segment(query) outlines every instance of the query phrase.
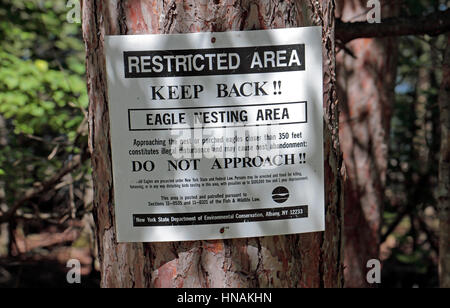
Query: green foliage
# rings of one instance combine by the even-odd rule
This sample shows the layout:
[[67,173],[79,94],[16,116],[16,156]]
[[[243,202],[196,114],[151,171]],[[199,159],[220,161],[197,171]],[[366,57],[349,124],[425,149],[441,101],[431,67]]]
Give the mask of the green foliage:
[[61,134],[68,135],[80,125],[84,115],[80,113],[80,108],[86,108],[88,102],[83,79],[77,76],[69,75],[63,71],[49,69],[49,64],[44,60],[22,60],[13,55],[0,51],[0,112],[7,119],[11,119],[14,126],[14,133],[35,134],[41,135],[47,132],[52,131]]
[[82,115],[78,109],[86,108],[88,100],[85,87],[83,57],[83,46],[79,37],[79,25],[71,24],[66,21],[66,14],[65,1],[43,1],[39,0],[27,1],[16,1],[6,0],[0,6],[0,35],[1,39],[0,56],[0,113],[8,119],[13,119],[14,133],[36,134],[51,131],[63,134],[68,134],[82,122]]
[[[65,0],[28,0],[24,1],[10,0],[1,0],[0,5],[0,116],[6,123],[4,137],[0,126],[0,138],[6,139],[6,145],[0,146],[0,180],[5,181],[9,205],[28,188],[38,182],[42,182],[66,164],[74,154],[79,153],[86,147],[87,139],[85,130],[80,127],[84,120],[84,113],[88,104],[85,81],[84,48],[81,38],[81,25],[67,22],[66,17],[68,9]],[[88,171],[86,165],[82,171]]]

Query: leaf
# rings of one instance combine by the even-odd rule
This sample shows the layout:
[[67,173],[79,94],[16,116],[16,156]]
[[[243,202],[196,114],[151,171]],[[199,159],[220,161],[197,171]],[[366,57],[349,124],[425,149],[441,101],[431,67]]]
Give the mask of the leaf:
[[5,82],[5,83],[9,90],[15,89],[19,84],[19,79],[15,76],[8,76],[2,81]]
[[35,63],[36,67],[40,70],[39,71],[43,72],[47,72],[49,68],[49,66],[48,62],[47,62],[43,60],[36,60]]

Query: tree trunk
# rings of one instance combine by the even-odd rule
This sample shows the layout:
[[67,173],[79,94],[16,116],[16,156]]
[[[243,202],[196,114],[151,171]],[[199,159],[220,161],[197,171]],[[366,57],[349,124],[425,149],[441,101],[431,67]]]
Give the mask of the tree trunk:
[[[368,270],[366,266],[369,260],[379,258],[380,230],[387,167],[389,130],[396,77],[397,41],[393,37],[385,39],[360,39],[351,42],[345,47],[355,55],[341,49],[337,57],[338,96],[340,105],[340,136],[341,144],[347,176],[345,186],[345,262],[345,287],[367,287],[366,274]],[[345,22],[367,21],[367,0],[339,0],[337,7],[337,16]],[[383,5],[382,17],[387,18],[395,11],[394,4]]]
[[[92,153],[93,174],[95,193],[94,199],[102,283],[103,287],[324,287],[342,287],[342,235],[341,231],[343,202],[340,175],[341,158],[339,154],[338,127],[338,114],[335,89],[334,19],[334,1],[290,0],[281,1],[265,0],[258,1],[250,0],[170,0],[113,0],[107,1],[85,0],[83,7],[83,33],[86,44],[88,89],[90,97],[89,117],[90,133],[90,149]],[[326,232],[313,234],[213,241],[180,242],[149,244],[141,243],[117,244],[114,225],[114,212],[109,127],[104,50],[104,36],[110,34],[128,34],[212,32],[293,27],[311,25],[310,19],[314,24],[323,25],[324,61],[325,158],[326,198]]]
[[442,84],[439,99],[439,103],[441,127],[441,143],[439,167],[439,194],[438,199],[440,218],[440,286],[443,288],[450,288],[450,186],[450,100],[450,33],[448,39],[447,46],[444,58]]

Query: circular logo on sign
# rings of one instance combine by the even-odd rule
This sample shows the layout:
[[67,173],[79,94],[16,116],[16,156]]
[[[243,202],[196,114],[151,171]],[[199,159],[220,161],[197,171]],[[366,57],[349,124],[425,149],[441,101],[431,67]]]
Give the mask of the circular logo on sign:
[[275,202],[278,203],[283,203],[287,201],[290,195],[289,192],[289,190],[285,187],[280,186],[280,187],[275,188],[272,193],[272,197]]

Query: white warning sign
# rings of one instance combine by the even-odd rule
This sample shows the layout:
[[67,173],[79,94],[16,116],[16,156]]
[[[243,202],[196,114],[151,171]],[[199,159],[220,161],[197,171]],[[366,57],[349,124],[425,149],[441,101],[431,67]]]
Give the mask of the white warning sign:
[[240,238],[324,231],[323,106],[322,48],[320,27],[286,29],[238,32],[167,35],[106,36],[106,55],[117,236],[119,242],[156,242]]

